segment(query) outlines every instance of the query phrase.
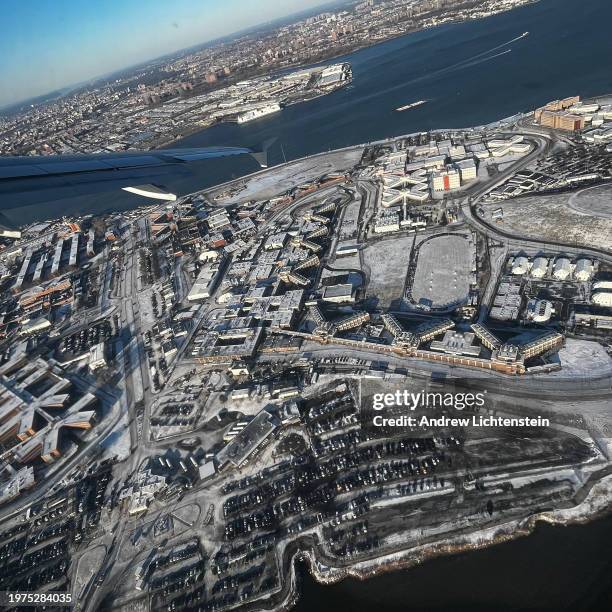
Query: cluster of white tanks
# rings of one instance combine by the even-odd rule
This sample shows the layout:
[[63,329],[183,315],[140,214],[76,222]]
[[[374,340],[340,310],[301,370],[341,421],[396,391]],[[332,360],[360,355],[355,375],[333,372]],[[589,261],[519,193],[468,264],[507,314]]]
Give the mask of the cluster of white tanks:
[[[594,264],[592,260],[585,258],[580,258],[574,263],[569,259],[565,257],[558,257],[552,264],[552,277],[557,280],[567,280],[573,277],[577,281],[582,282],[586,282],[591,279],[594,271]],[[532,278],[543,278],[549,274],[552,260],[543,256],[538,256],[531,260],[525,256],[516,256],[511,263],[511,274],[521,276],[529,273]]]
[[594,283],[593,282],[591,299],[594,304],[604,307],[612,308],[612,281],[601,280]]

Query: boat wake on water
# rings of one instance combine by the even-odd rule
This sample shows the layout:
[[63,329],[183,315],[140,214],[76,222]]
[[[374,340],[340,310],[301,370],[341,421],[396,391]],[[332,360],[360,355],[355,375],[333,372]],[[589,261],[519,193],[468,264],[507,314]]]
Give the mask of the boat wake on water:
[[519,41],[525,38],[529,35],[529,32],[525,32],[519,36],[515,37],[512,39],[480,53],[473,56],[463,61],[469,61],[488,54],[508,46],[509,45]]
[[[506,49],[495,54],[495,52],[504,48],[527,37],[530,32],[525,32],[520,35],[513,38],[503,43],[464,59],[452,65],[428,72],[428,73],[383,89],[362,97],[361,102],[365,101],[369,99],[373,99],[385,96],[394,91],[402,89],[410,85],[421,83],[430,79],[442,76],[452,72],[483,63],[497,58],[510,53],[513,49]],[[494,53],[494,55],[489,54]]]
[[[505,50],[490,56],[482,57],[493,51],[491,50],[477,55],[453,65],[432,73],[428,76],[438,75],[456,71],[475,66],[492,60],[505,55],[511,53],[512,49],[507,49]],[[397,108],[394,110],[401,112],[420,106],[428,102],[428,100],[421,100]],[[497,50],[506,45],[501,45],[492,50]]]
[[511,48],[491,56],[477,59],[468,63],[463,63],[455,69],[461,69],[474,66],[507,54],[513,50]]
[[439,74],[479,64],[482,61],[487,61],[504,55],[511,52],[511,48],[491,56],[488,55],[490,54],[527,37],[530,32],[524,32],[523,34],[503,43],[465,59],[451,66],[441,69],[434,74]]

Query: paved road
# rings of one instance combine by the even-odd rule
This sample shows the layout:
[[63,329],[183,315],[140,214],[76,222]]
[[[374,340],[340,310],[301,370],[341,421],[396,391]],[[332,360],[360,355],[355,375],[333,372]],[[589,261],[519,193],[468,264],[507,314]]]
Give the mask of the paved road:
[[552,146],[552,141],[545,136],[532,133],[525,133],[526,137],[536,143],[536,149],[512,166],[499,174],[493,182],[486,184],[471,193],[471,197],[463,200],[461,208],[467,222],[481,232],[491,238],[501,240],[516,248],[529,247],[539,250],[550,250],[552,246],[562,250],[567,254],[588,255],[606,262],[612,265],[612,254],[603,249],[579,247],[567,243],[552,241],[542,241],[504,231],[478,216],[476,211],[478,203],[483,196],[498,186],[502,184],[515,173],[525,168],[538,158],[546,156]]
[[[608,397],[612,389],[612,380],[608,373],[598,374],[582,379],[574,377],[566,379],[558,377],[551,378],[545,375],[501,376],[497,373],[484,370],[477,370],[426,361],[413,357],[405,357],[387,353],[383,354],[367,348],[352,348],[348,351],[345,347],[312,344],[301,351],[302,355],[318,359],[337,359],[340,355],[362,360],[388,364],[388,372],[392,373],[396,368],[408,372],[411,378],[431,379],[432,374],[444,373],[453,378],[488,381],[495,381],[495,385],[501,389],[507,389],[517,396],[526,397],[557,397],[561,399],[573,400],[591,397]],[[282,361],[287,359],[286,355],[269,354],[264,357],[266,362]],[[538,391],[533,391],[535,384]],[[340,370],[343,364],[338,364]]]

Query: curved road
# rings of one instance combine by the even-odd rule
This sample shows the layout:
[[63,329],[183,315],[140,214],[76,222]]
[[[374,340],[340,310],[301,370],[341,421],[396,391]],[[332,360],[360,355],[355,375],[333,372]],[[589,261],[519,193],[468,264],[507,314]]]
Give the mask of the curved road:
[[555,241],[543,241],[528,237],[510,233],[499,229],[478,216],[476,209],[478,201],[489,192],[500,185],[517,172],[525,168],[538,158],[546,155],[552,146],[552,142],[548,137],[529,134],[526,138],[536,144],[536,149],[524,158],[498,175],[493,183],[489,183],[477,189],[461,203],[462,211],[467,222],[481,232],[491,238],[504,239],[504,241],[514,241],[540,249],[552,247],[557,247],[569,253],[593,256],[612,265],[612,254],[608,251],[601,249],[582,247],[577,247],[571,244]]

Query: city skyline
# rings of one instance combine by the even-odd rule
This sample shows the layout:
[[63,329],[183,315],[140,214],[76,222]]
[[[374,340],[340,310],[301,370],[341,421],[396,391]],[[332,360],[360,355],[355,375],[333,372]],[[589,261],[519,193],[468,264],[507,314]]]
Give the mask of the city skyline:
[[145,4],[139,0],[110,0],[102,5],[81,0],[62,0],[52,3],[42,0],[24,4],[13,4],[9,10],[5,5],[0,23],[0,55],[4,60],[0,65],[0,109],[93,79],[200,44],[309,9],[328,4],[328,0],[287,0],[281,4],[266,0],[254,3],[243,0],[177,0],[171,4],[153,0]]

